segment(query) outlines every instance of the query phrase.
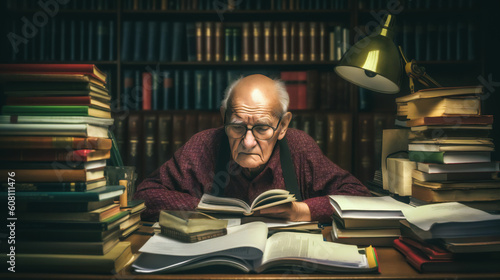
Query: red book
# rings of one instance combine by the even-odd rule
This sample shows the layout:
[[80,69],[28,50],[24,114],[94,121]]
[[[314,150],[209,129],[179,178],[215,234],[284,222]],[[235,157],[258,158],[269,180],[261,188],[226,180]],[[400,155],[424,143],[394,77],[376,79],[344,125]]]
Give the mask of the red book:
[[33,97],[21,97],[7,96],[5,103],[7,105],[48,105],[55,106],[59,105],[72,106],[91,106],[91,105],[107,109],[111,109],[109,103],[103,102],[95,99],[90,96],[61,96],[53,97],[55,96]]
[[152,74],[148,72],[144,72],[142,75],[142,103],[143,101],[142,108],[144,110],[151,110],[151,102],[152,82]]
[[451,117],[443,117],[445,116],[437,117],[426,117],[410,120],[406,122],[408,127],[418,126],[425,125],[447,125],[451,126],[462,125],[488,125],[493,123],[493,115],[464,115],[460,116],[459,115]]
[[110,150],[94,150],[90,149],[74,150],[67,151],[69,150],[51,149],[53,150],[45,149],[41,149],[35,150],[31,149],[27,150],[17,149],[11,149],[7,150],[0,150],[0,160],[13,161],[60,161],[85,162],[106,159],[110,159]]
[[106,74],[100,70],[93,64],[0,64],[0,73],[21,73],[25,74],[29,73],[38,74],[79,74],[91,76],[100,80],[103,82],[106,82]]
[[285,82],[285,85],[290,98],[289,109],[293,110],[297,110],[307,109],[307,71],[282,71],[281,74],[281,80]]

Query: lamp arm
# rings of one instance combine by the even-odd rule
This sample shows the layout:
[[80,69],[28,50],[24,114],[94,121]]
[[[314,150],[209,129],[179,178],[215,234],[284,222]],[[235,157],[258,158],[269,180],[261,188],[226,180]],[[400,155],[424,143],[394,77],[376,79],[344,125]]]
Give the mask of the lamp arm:
[[405,71],[409,79],[410,89],[411,93],[415,93],[414,83],[414,79],[420,83],[427,87],[431,87],[431,84],[437,87],[443,87],[431,77],[427,74],[425,68],[417,65],[416,61],[413,59],[408,62],[408,60],[405,56],[401,47],[402,46],[398,46],[401,55],[405,63]]

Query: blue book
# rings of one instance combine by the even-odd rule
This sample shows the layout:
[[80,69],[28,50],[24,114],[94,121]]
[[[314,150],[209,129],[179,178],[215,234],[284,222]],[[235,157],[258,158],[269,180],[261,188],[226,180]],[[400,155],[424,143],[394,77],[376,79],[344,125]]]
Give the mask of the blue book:
[[207,71],[206,80],[205,95],[206,93],[206,102],[205,109],[212,110],[217,107],[214,107],[214,87],[213,83],[214,77],[214,70],[209,70]]
[[189,110],[187,109],[192,109],[194,106],[194,101],[192,95],[193,91],[192,70],[183,70],[183,79],[182,77],[183,83],[183,94],[182,109]]
[[158,22],[154,21],[148,21],[147,44],[148,45],[147,50],[147,56],[146,60],[149,61],[155,61],[159,58],[157,57],[158,53]]
[[232,61],[233,53],[233,46],[232,48],[233,41],[233,37],[232,28],[228,28],[228,27],[224,29],[225,41],[224,39],[225,45],[224,52],[225,50],[224,57],[224,61]]
[[133,70],[124,70],[123,81],[123,86],[122,105],[122,109],[125,110],[135,109],[135,107],[133,104],[132,94],[134,87],[134,79]]
[[97,22],[96,31],[97,47],[96,60],[102,61],[103,59],[104,61],[103,51],[104,53],[104,41],[106,36],[107,38],[106,34],[103,20],[98,20]]
[[186,34],[187,54],[187,60],[190,61],[196,61],[197,59],[197,49],[196,34],[196,30],[195,23],[193,22],[189,22],[187,23],[186,24]]
[[[84,61],[85,59],[85,49],[84,45],[85,39],[85,32],[86,30],[85,25],[85,21],[81,20],[79,22],[79,28],[80,32],[79,41],[77,45],[79,46],[79,59],[80,61]],[[53,50],[54,52],[54,49]]]
[[475,60],[476,58],[476,44],[477,46],[476,39],[476,29],[475,24],[471,21],[469,21],[467,27],[467,59],[470,60]]
[[69,54],[69,58],[71,61],[75,61],[76,59],[76,32],[77,34],[76,27],[76,22],[75,20],[71,20],[70,23],[70,35]]
[[172,40],[172,52],[171,61],[182,61],[182,50],[183,46],[182,45],[183,41],[182,37],[185,37],[185,34],[182,22],[175,22],[174,21],[172,31],[173,29]]
[[108,60],[113,61],[115,60],[115,39],[116,41],[115,34],[115,22],[114,20],[110,20],[108,24],[109,32],[109,38],[108,43],[109,41],[109,47]]
[[134,35],[134,42],[133,57],[133,61],[140,61],[144,60],[144,44],[146,35],[145,28],[145,23],[141,21],[137,21],[133,24],[135,24]]
[[135,73],[133,92],[134,104],[135,106],[131,109],[137,110],[141,110],[142,108],[142,74],[141,70],[136,70]]
[[194,109],[198,110],[205,109],[204,107],[207,103],[204,97],[205,95],[206,82],[205,81],[207,75],[205,70],[195,70],[194,73],[195,86],[194,91]]
[[160,25],[160,31],[159,38],[160,36],[159,57],[159,61],[164,62],[169,61],[170,59],[171,49],[170,51],[171,45],[169,44],[170,34],[171,36],[171,31],[169,30],[170,24],[168,21],[162,21]]
[[124,61],[131,61],[132,56],[131,53],[132,51],[130,47],[132,43],[133,40],[132,23],[131,21],[124,21],[123,23],[123,27],[121,51],[121,60]]
[[[45,192],[41,191],[33,192],[16,192],[16,200],[23,201],[53,202],[82,202],[101,201],[120,196],[124,191],[126,187],[119,185],[110,185],[82,192]],[[0,192],[0,196],[6,197],[7,192]]]
[[158,72],[157,71],[153,71],[151,72],[152,76],[151,87],[152,85],[151,93],[151,109],[154,110],[160,110],[163,103],[161,99],[160,90],[160,84],[159,86],[160,81],[160,77]]
[[219,109],[222,100],[224,95],[224,91],[227,86],[227,80],[226,82],[227,75],[226,71],[222,70],[216,70],[215,73],[214,91],[215,95],[213,107],[215,109]]
[[174,102],[173,81],[172,72],[170,71],[163,71],[161,74],[163,81],[161,84],[162,86],[162,95],[163,97],[162,102],[163,100],[162,109],[165,110],[174,109],[174,105],[173,107]]
[[90,60],[94,60],[94,53],[93,51],[95,42],[94,39],[94,24],[93,20],[89,20],[88,24],[87,41],[87,60],[92,61]]
[[241,54],[242,50],[241,46],[242,42],[241,41],[241,28],[235,27],[237,28],[233,28],[233,38],[232,36],[233,42],[233,50],[232,55],[233,53],[233,61],[240,61],[241,59]]
[[182,93],[183,93],[181,89],[182,87],[182,81],[181,70],[175,70],[174,73],[173,82],[174,100],[173,109],[177,109],[175,110],[181,109],[182,105]]

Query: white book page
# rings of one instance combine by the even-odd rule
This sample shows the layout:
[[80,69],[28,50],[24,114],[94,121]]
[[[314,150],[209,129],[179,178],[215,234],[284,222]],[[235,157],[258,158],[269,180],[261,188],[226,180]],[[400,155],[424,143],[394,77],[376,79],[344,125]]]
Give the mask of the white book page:
[[201,199],[197,207],[198,209],[209,210],[226,210],[236,212],[243,212],[247,213],[250,212],[250,207],[247,203],[242,200],[234,198],[221,197],[213,196],[208,194],[204,194]]
[[263,264],[276,259],[285,258],[297,258],[317,260],[323,263],[331,263],[339,266],[356,267],[367,267],[367,262],[366,257],[359,253],[357,246],[324,241],[322,234],[297,233],[291,232],[281,232],[273,235],[268,239],[262,262]]
[[409,209],[403,210],[406,219],[414,225],[424,230],[428,231],[434,223],[462,222],[473,222],[477,221],[500,220],[500,215],[495,215],[473,208],[467,206],[461,203],[455,202],[450,202],[448,203],[441,203],[425,205]]
[[279,197],[281,196],[286,197],[289,193],[288,191],[281,189],[270,189],[272,190],[268,190],[262,193],[254,199],[253,204],[252,202],[251,208],[258,204],[262,201],[269,199],[272,197],[276,196]]
[[145,253],[179,256],[194,256],[212,253],[232,249],[244,247],[250,247],[255,248],[263,252],[265,247],[268,232],[266,224],[261,222],[254,222],[238,226],[228,227],[226,235],[197,242],[193,243],[185,243],[157,234],[150,238],[146,243],[139,251]]
[[363,211],[399,211],[403,209],[410,209],[414,207],[396,200],[390,196],[374,197],[355,196],[343,195],[330,195],[330,199],[335,201],[340,207],[344,211],[348,210]]

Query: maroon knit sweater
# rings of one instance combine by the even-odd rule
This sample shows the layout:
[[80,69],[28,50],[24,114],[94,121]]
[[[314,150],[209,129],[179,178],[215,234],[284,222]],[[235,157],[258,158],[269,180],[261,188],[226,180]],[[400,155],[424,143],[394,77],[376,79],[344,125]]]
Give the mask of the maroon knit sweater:
[[[203,131],[193,136],[186,144],[176,151],[173,157],[154,172],[138,186],[134,198],[145,200],[147,209],[143,212],[142,219],[147,220],[156,220],[160,210],[166,209],[173,210],[191,210],[195,209],[203,193],[211,193],[214,180],[215,164],[222,137],[227,137],[222,127]],[[309,206],[312,220],[323,222],[331,221],[333,211],[327,195],[334,194],[340,194],[370,196],[368,189],[358,181],[355,177],[332,162],[325,156],[311,137],[302,131],[294,129],[288,129],[286,135],[303,200]],[[279,145],[275,145],[274,150],[266,166],[261,173],[251,180],[240,170],[235,162],[231,160],[228,166],[228,172],[223,174],[217,174],[218,181],[230,180],[223,192],[225,197],[235,197],[250,203],[261,193],[270,189],[285,189],[280,160],[280,152]]]

